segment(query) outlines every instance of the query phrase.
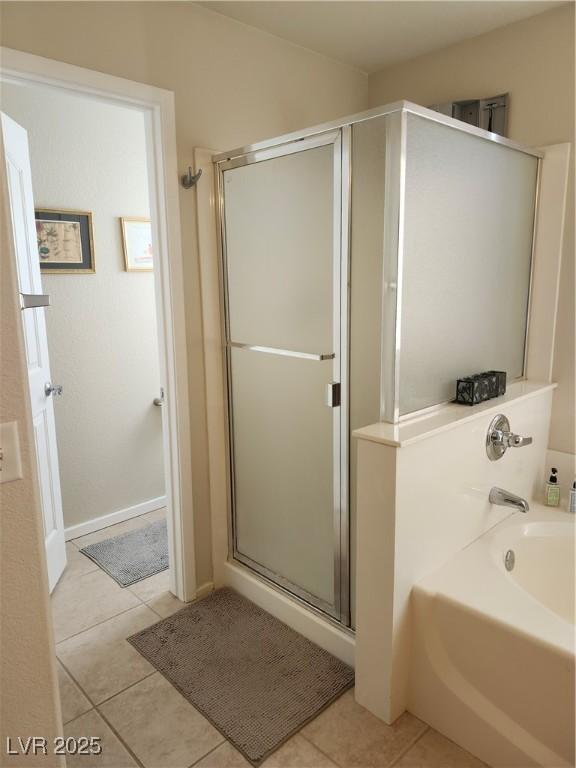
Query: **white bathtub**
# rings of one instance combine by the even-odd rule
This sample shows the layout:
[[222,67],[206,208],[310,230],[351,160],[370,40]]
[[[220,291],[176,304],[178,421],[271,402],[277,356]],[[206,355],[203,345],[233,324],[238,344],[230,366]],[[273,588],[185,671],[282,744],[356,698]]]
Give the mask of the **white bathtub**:
[[[489,764],[501,768],[574,766],[574,516],[535,505],[530,514],[515,513],[454,557],[438,571],[422,580],[412,591],[412,660],[408,696],[409,710]],[[510,572],[505,567],[506,551],[513,550],[516,564]]]

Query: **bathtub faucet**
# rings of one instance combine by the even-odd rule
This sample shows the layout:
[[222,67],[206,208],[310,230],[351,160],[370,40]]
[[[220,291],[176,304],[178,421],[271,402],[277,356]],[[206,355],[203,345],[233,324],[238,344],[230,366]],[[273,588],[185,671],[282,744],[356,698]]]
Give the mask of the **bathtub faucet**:
[[524,513],[529,512],[529,505],[526,500],[508,491],[498,487],[494,487],[490,490],[489,499],[490,503],[498,505],[512,507]]
[[532,437],[526,437],[516,434],[511,431],[509,420],[504,414],[498,414],[492,421],[489,426],[486,438],[486,451],[488,456],[491,461],[496,461],[502,457],[508,448],[516,448],[530,445],[533,441]]

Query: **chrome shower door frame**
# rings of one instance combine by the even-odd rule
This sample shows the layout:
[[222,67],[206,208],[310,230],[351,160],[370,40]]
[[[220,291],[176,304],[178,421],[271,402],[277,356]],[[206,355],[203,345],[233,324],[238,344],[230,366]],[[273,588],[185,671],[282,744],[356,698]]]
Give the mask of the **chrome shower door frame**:
[[[216,206],[218,221],[217,229],[220,261],[221,326],[223,330],[223,351],[226,376],[225,382],[227,458],[229,483],[228,506],[228,557],[245,566],[285,593],[342,625],[350,626],[349,523],[348,483],[349,473],[348,354],[349,302],[349,234],[348,229],[350,198],[350,127],[344,127],[271,147],[216,161]],[[333,478],[334,592],[334,604],[328,604],[238,551],[236,544],[234,456],[234,412],[232,394],[231,350],[235,347],[244,347],[251,352],[301,357],[323,365],[332,364],[332,381],[340,383],[340,406],[332,408],[333,460]],[[318,355],[260,347],[256,340],[246,339],[241,343],[232,341],[230,334],[224,187],[224,174],[227,170],[328,145],[333,145],[333,350],[318,350]]]

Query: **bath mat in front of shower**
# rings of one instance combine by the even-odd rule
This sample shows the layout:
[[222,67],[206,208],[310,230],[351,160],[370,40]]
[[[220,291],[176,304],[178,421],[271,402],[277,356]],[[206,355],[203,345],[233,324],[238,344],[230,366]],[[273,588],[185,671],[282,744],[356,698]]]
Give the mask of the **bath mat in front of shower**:
[[92,560],[121,586],[126,587],[169,568],[168,558],[167,525],[165,520],[160,520],[140,528],[82,548],[81,552]]
[[353,685],[355,671],[231,589],[224,588],[128,638],[129,642],[255,766],[259,764],[328,705]]

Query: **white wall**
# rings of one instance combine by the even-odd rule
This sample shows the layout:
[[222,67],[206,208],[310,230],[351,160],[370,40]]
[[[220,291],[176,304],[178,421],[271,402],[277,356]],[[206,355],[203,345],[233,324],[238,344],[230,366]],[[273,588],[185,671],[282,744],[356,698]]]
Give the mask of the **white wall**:
[[[390,723],[404,711],[406,704],[411,625],[409,602],[412,588],[418,580],[433,572],[490,528],[514,512],[508,508],[491,505],[488,498],[492,486],[505,488],[531,501],[542,501],[545,459],[549,433],[553,385],[536,385],[520,381],[510,386],[506,395],[495,402],[487,402],[466,413],[458,406],[449,405],[425,418],[405,421],[397,428],[380,424],[357,431],[358,468],[357,537],[356,696],[359,702]],[[533,437],[533,444],[519,449],[509,450],[501,460],[492,462],[486,456],[485,441],[490,422],[500,411],[509,418],[513,431]],[[387,434],[396,436],[396,445],[384,444]]]
[[51,295],[52,306],[46,313],[52,380],[64,386],[64,397],[54,399],[65,525],[69,527],[164,495],[162,452],[161,410],[151,403],[160,392],[153,273],[127,273],[124,268],[119,217],[149,215],[144,118],[141,112],[48,89],[5,85],[2,90],[2,109],[28,130],[36,207],[82,209],[93,213],[96,274],[72,275],[43,275],[44,290]]

